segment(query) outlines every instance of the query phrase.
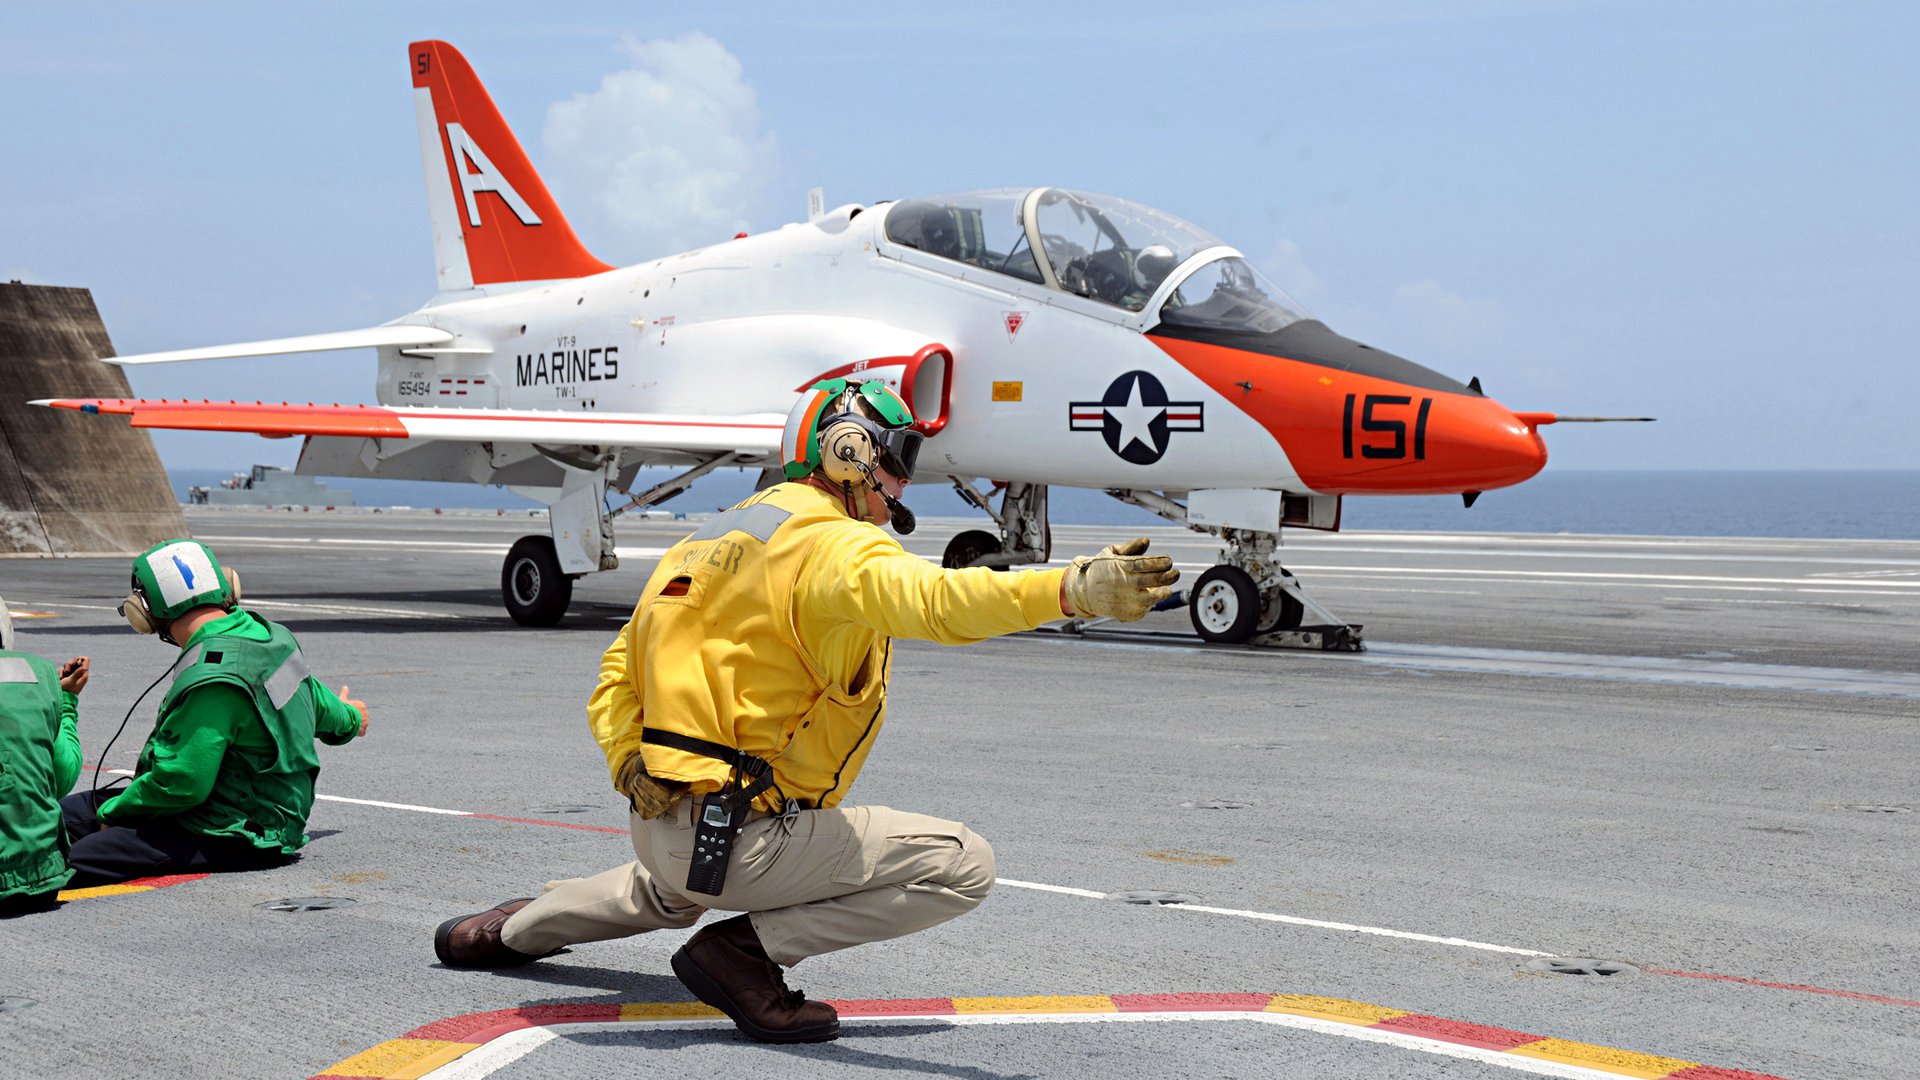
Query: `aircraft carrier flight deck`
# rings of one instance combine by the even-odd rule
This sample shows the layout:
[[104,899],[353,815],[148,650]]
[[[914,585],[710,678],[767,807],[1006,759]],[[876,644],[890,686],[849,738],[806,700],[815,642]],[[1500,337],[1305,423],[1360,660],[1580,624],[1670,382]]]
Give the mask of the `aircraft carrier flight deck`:
[[[1181,609],[1078,636],[1038,631],[960,648],[897,644],[887,725],[850,800],[961,819],[994,844],[1001,881],[981,909],[923,934],[807,960],[789,978],[812,997],[847,1002],[839,1041],[790,1048],[755,1046],[694,1002],[667,966],[683,931],[592,944],[507,972],[451,970],[436,963],[430,937],[440,921],[627,860],[626,811],[583,720],[599,659],[660,553],[689,530],[686,521],[621,521],[621,569],[581,580],[567,619],[550,630],[516,628],[500,610],[500,558],[515,538],[547,528],[524,512],[189,510],[187,524],[245,579],[245,605],[294,629],[316,676],[369,703],[368,737],[326,749],[304,857],[287,867],[110,891],[0,925],[0,1058],[43,1078],[121,1075],[547,1077],[642,1071],[661,1075],[1319,1077],[1639,1076],[1844,1078],[1915,1075],[1920,1059],[1920,780],[1920,542],[1400,533],[1288,534],[1283,558],[1321,604],[1366,628],[1364,653],[1202,646]],[[128,631],[113,608],[128,587],[126,557],[0,560],[0,585],[27,651],[94,658],[79,729],[88,764],[129,770],[153,720],[151,696],[101,759],[125,710],[174,653]],[[1146,530],[1193,582],[1218,548],[1203,536],[1167,528]],[[1124,527],[1054,526],[1054,555],[1067,558],[1132,535]],[[933,558],[962,522],[932,520],[904,542]]]

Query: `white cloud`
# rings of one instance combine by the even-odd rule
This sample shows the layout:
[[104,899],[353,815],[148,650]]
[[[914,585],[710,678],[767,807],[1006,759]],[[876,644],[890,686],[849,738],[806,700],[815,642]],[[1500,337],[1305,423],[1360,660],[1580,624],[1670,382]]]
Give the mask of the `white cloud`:
[[672,39],[622,42],[632,66],[605,76],[598,89],[550,106],[543,131],[549,178],[589,249],[617,262],[668,254],[722,240],[748,227],[750,214],[762,204],[779,156],[774,135],[762,131],[754,87],[744,79],[741,62],[718,41],[695,32]]

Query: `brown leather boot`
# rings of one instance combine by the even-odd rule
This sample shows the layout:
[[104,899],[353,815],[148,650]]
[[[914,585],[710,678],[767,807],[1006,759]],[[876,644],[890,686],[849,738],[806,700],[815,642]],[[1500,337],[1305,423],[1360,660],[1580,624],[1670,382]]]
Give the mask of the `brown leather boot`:
[[786,987],[781,968],[768,958],[746,914],[709,925],[696,933],[670,960],[674,973],[700,1000],[726,1013],[743,1033],[754,1040],[772,1043],[818,1042],[833,1039],[840,1033],[837,1013],[829,1004],[807,1001],[804,994]]
[[469,968],[497,968],[517,966],[537,960],[542,957],[522,953],[505,945],[501,935],[504,924],[510,916],[533,902],[533,897],[509,901],[483,912],[447,920],[436,929],[434,940],[435,952],[442,963],[450,967]]

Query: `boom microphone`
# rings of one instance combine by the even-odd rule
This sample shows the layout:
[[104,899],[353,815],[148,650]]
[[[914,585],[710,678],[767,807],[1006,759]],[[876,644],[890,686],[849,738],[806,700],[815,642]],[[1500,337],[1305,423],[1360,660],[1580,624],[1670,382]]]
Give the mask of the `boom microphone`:
[[895,532],[901,535],[911,534],[917,526],[916,518],[912,511],[902,503],[881,489],[881,496],[891,515],[891,525]]
[[917,528],[917,520],[911,510],[888,493],[875,475],[872,465],[856,457],[851,448],[842,446],[840,450],[840,457],[855,467],[865,478],[874,491],[879,494],[890,513],[890,524],[898,535],[908,535]]

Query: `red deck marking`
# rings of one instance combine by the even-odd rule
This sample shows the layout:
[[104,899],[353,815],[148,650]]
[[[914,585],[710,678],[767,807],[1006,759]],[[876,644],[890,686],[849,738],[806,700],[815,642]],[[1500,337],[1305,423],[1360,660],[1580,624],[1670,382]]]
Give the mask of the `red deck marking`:
[[1373,1024],[1373,1028],[1396,1031],[1454,1043],[1501,1051],[1542,1040],[1542,1036],[1496,1027],[1455,1020],[1424,1014],[1410,1014],[1392,1018]]
[[1649,968],[1644,970],[1649,974],[1661,975],[1736,983],[1767,988],[1805,992],[1882,1004],[1920,1008],[1920,1000],[1911,1000],[1808,985],[1783,983],[1736,976]]
[[122,883],[131,886],[141,886],[153,888],[165,888],[210,877],[211,873],[194,873],[188,874],[168,875],[135,879]]
[[499,1029],[498,1033],[519,1028],[559,1023],[618,1021],[621,1016],[621,1005],[573,1004],[527,1006],[470,1014],[436,1021],[407,1032],[402,1038],[425,1039],[462,1042],[484,1042],[489,1040],[475,1037],[482,1033]]
[[629,829],[564,822],[539,820],[480,813],[473,813],[465,816],[473,818],[503,822],[536,825],[586,831],[625,835],[630,833]]
[[1705,1065],[1698,1065],[1679,1070],[1669,1074],[1665,1080],[1779,1080],[1768,1075],[1748,1071]]

